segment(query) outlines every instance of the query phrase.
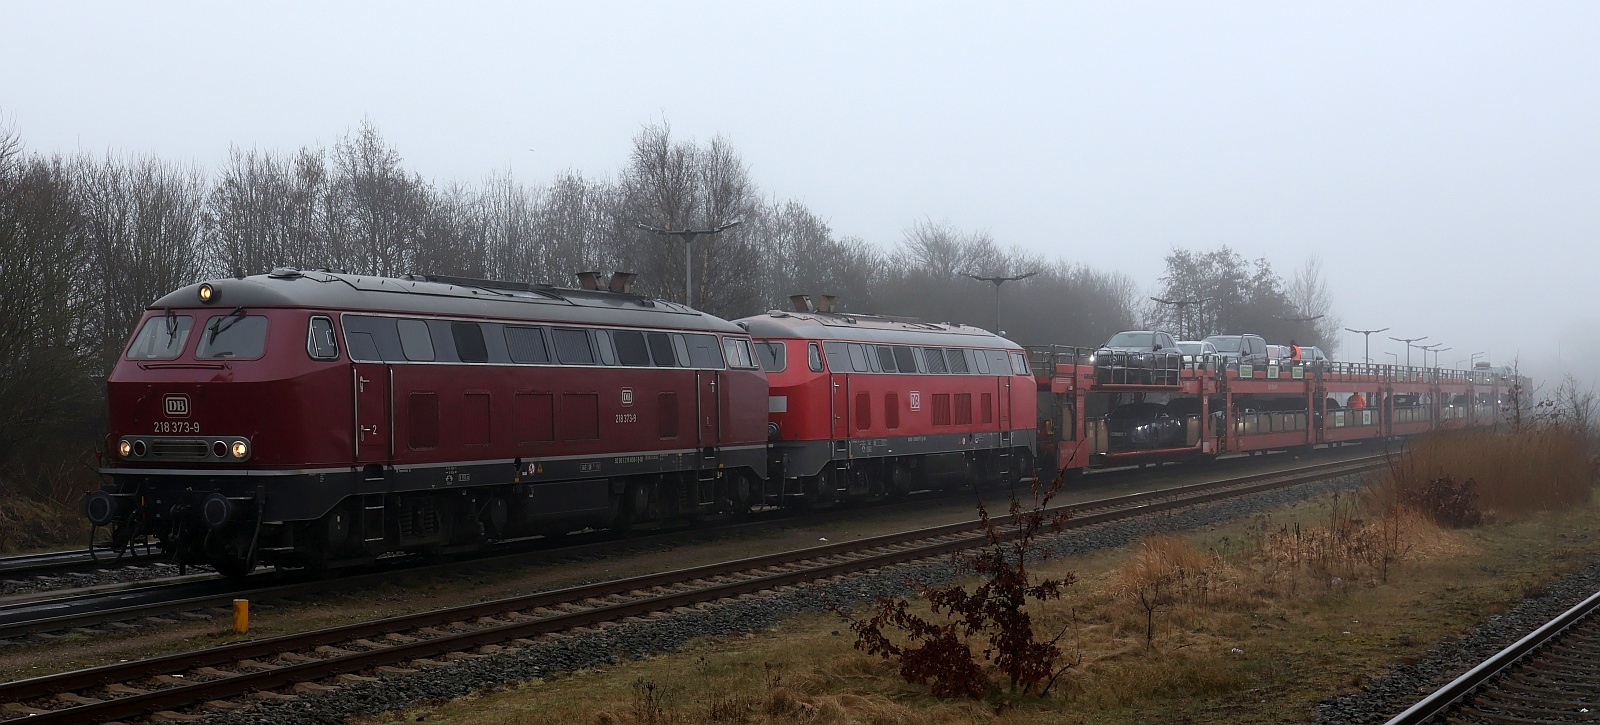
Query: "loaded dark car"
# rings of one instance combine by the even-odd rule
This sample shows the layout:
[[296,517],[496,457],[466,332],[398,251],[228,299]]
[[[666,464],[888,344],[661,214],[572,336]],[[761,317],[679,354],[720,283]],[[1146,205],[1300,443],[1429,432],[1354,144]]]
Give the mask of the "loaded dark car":
[[1182,366],[1183,354],[1174,337],[1169,333],[1158,331],[1123,331],[1114,335],[1095,352],[1091,360],[1095,367],[1098,382],[1106,384],[1153,385],[1176,385],[1179,381],[1179,372]]
[[1113,409],[1107,418],[1107,430],[1110,449],[1115,452],[1137,449],[1167,448],[1183,446],[1185,438],[1185,423],[1183,418],[1170,415],[1166,405],[1157,403],[1127,403]]
[[1204,338],[1204,342],[1210,342],[1216,347],[1217,353],[1226,363],[1227,367],[1233,369],[1240,365],[1265,365],[1269,363],[1268,346],[1261,336],[1253,334],[1242,334],[1238,335],[1214,335]]

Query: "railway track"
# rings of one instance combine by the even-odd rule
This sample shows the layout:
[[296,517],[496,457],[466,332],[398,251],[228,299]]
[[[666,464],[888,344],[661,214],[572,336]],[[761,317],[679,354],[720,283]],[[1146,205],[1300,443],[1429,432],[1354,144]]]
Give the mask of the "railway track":
[[[207,703],[225,708],[227,699],[292,687],[314,690],[439,665],[438,658],[524,646],[538,636],[839,577],[970,549],[986,541],[977,521],[969,521],[858,540],[347,625],[0,684],[3,714],[30,722],[87,722],[144,716]],[[1384,465],[1385,456],[1370,457],[1064,505],[1074,513],[1069,530],[1347,475],[1364,473]]]
[[[269,602],[280,598],[361,589],[384,583],[400,573],[410,576],[456,575],[462,572],[622,555],[659,546],[681,544],[686,532],[678,528],[617,541],[603,534],[568,536],[559,547],[542,540],[509,543],[496,554],[476,553],[435,562],[405,557],[391,558],[328,580],[303,572],[267,572],[239,581],[204,573],[91,586],[69,591],[39,591],[0,599],[0,641],[50,640],[66,633],[89,636],[148,626],[164,626],[186,619],[208,619],[223,615],[233,598],[248,598],[255,602]],[[885,507],[867,507],[845,511],[831,510],[808,514],[757,517],[753,520],[706,530],[705,535],[722,536],[763,529],[778,523],[800,526],[820,516],[839,521],[841,516],[880,515]],[[893,508],[898,512],[948,504],[949,497],[916,497]],[[1130,469],[1095,475],[1110,480],[1137,477],[1146,472]],[[1352,459],[1341,458],[1292,470],[1309,472],[1319,466],[1336,466]],[[1255,459],[1247,457],[1222,462],[1232,466],[1250,466]],[[1257,476],[1282,475],[1278,470],[1253,474]]]
[[1389,721],[1388,725],[1420,725],[1424,723],[1535,723],[1600,722],[1600,591],[1465,673]]

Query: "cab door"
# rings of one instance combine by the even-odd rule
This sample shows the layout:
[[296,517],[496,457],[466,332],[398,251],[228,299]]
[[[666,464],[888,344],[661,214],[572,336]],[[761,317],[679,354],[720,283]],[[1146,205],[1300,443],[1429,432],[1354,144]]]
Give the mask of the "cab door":
[[380,363],[352,363],[352,381],[355,410],[354,414],[355,460],[356,464],[389,463],[393,457],[392,372],[388,365]]
[[721,396],[719,390],[721,373],[716,370],[696,370],[698,382],[698,430],[699,446],[704,449],[721,445]]

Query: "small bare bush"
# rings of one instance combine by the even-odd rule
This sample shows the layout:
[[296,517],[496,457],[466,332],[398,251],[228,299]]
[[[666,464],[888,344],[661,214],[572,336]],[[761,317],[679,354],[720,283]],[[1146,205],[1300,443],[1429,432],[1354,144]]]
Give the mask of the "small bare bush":
[[899,663],[901,677],[912,683],[927,683],[935,696],[981,698],[988,686],[987,676],[968,640],[982,638],[982,659],[1009,680],[1012,693],[1046,695],[1058,677],[1074,663],[1055,667],[1063,652],[1057,644],[1067,629],[1048,640],[1038,639],[1026,603],[1059,599],[1074,580],[1073,575],[1035,580],[1028,569],[1032,563],[1049,557],[1038,545],[1037,537],[1046,531],[1059,532],[1069,516],[1066,512],[1049,513],[1049,503],[1060,490],[1065,476],[1058,476],[1046,486],[1033,485],[1033,506],[1028,509],[1013,495],[1007,519],[994,520],[980,501],[978,507],[988,547],[958,562],[983,579],[971,592],[959,583],[942,587],[924,586],[920,592],[935,619],[922,616],[903,598],[879,597],[866,620],[846,616],[857,636],[855,648]]

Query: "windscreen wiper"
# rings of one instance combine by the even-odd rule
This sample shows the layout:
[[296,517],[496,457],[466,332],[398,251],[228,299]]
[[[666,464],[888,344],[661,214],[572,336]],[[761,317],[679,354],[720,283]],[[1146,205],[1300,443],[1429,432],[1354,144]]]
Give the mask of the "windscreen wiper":
[[213,344],[217,336],[228,329],[239,321],[243,319],[243,307],[239,306],[225,316],[216,318],[208,325],[209,333],[207,344]]
[[165,309],[165,317],[168,336],[169,334],[169,346],[176,337],[178,330],[178,323],[177,318],[171,307]]

